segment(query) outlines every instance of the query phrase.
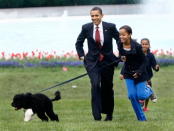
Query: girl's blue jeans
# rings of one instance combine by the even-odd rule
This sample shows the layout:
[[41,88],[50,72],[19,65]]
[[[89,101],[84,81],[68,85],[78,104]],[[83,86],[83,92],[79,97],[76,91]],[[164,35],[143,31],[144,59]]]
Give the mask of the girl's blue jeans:
[[146,81],[137,83],[135,84],[134,80],[130,79],[125,79],[127,89],[128,93],[128,97],[130,100],[133,108],[138,120],[141,121],[146,121],[146,118],[144,113],[141,107],[141,103],[140,105],[139,100],[143,100],[148,99],[153,92],[152,89],[146,86]]

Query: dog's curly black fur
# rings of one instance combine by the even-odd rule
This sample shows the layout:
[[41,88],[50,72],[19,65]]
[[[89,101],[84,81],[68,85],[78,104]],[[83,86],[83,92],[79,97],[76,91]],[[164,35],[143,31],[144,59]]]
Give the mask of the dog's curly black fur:
[[52,100],[53,101],[55,101],[61,99],[60,93],[61,92],[57,91],[55,93],[55,98],[51,99],[46,96],[46,95],[40,93],[34,94],[29,93],[23,94],[16,94],[13,99],[13,102],[10,104],[17,110],[18,110],[22,108],[27,109],[32,109],[33,113],[36,113],[39,118],[43,121],[48,121],[48,117],[51,119],[49,120],[55,121],[59,121],[58,115],[54,113],[53,108]]

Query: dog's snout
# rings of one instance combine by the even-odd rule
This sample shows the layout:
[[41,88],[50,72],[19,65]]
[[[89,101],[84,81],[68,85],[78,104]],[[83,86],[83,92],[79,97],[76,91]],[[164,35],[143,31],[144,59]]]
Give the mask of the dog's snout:
[[11,106],[14,106],[14,103],[12,101]]

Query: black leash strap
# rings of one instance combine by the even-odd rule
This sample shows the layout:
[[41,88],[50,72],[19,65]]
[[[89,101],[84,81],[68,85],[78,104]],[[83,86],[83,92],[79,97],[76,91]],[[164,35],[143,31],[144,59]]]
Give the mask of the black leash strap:
[[80,75],[76,77],[63,82],[57,84],[48,88],[41,90],[40,93],[45,91],[48,90],[49,90],[58,86],[60,86],[68,83],[72,81],[83,77],[87,75],[87,73]]
[[[48,88],[46,88],[40,91],[39,93],[49,90],[58,86],[60,86],[68,83],[75,80],[83,77],[87,75],[89,73],[85,73],[83,74],[78,76],[71,79],[65,81],[57,84]],[[102,69],[113,64],[114,63],[119,61],[114,61],[112,62],[111,63],[104,66],[99,69]]]

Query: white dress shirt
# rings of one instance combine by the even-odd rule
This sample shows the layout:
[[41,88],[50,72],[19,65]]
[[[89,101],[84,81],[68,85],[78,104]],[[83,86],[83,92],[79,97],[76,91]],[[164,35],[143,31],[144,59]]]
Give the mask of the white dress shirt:
[[[104,40],[103,29],[103,27],[102,22],[98,25],[98,29],[100,34],[100,42],[103,47]],[[93,30],[94,28],[93,33],[93,38],[95,41],[96,28],[97,27],[94,23],[94,27]]]

